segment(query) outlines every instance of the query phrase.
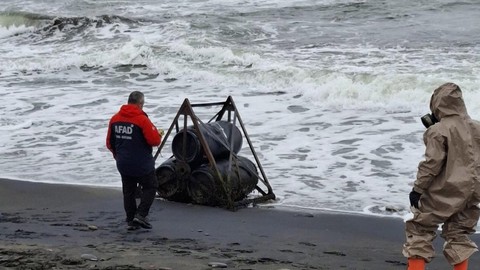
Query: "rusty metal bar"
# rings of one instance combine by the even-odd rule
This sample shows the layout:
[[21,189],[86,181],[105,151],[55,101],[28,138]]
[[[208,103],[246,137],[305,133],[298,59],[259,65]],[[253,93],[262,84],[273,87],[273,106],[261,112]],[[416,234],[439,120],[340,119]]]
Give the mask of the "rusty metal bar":
[[233,208],[233,202],[229,194],[227,189],[223,178],[216,164],[216,162],[206,141],[204,136],[200,130],[200,126],[197,120],[192,119],[194,127],[197,133],[196,135],[197,135],[208,159],[212,168],[214,168],[217,175],[217,180],[220,181],[222,189],[223,189],[227,205],[229,209]]
[[171,133],[172,130],[174,126],[176,126],[176,130],[178,133],[178,118],[180,117],[181,113],[183,110],[184,104],[182,104],[182,105],[177,113],[177,114],[172,122],[172,123],[169,128],[165,134],[164,138],[162,138],[162,141],[156,152],[154,156],[154,162],[157,159],[167,140],[167,139]]
[[268,190],[268,194],[273,194],[273,191],[269,183],[265,173],[262,166],[259,164],[261,164],[253,146],[252,142],[251,142],[240,115],[237,110],[232,98],[229,96],[228,100],[230,101],[235,111],[236,116],[238,117],[239,123],[241,127],[247,141],[249,145],[251,151],[256,161],[260,171],[263,177],[263,181],[262,182],[264,183]]

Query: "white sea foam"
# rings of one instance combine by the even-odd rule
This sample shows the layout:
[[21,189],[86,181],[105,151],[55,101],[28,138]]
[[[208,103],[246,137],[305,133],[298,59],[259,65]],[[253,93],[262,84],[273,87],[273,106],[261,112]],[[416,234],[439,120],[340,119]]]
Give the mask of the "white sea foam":
[[15,35],[32,31],[35,28],[31,27],[26,27],[25,25],[15,26],[2,26],[0,23],[0,39]]

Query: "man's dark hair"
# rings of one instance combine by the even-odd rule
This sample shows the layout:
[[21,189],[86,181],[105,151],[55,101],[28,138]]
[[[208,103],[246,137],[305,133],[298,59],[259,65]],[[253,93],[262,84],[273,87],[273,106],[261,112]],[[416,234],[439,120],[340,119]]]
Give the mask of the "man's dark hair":
[[138,91],[134,91],[130,93],[128,100],[128,104],[139,104],[144,102],[144,94],[142,92]]

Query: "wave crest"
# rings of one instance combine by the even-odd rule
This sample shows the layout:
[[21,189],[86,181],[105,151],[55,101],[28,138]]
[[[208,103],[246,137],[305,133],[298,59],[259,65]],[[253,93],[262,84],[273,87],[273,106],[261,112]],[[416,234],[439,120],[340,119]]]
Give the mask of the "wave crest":
[[[32,30],[30,31],[24,31],[24,34],[33,31],[33,34],[39,36],[40,40],[51,36],[56,33],[60,32],[66,34],[70,37],[80,34],[92,28],[101,28],[108,25],[119,24],[123,24],[129,27],[136,25],[138,21],[130,18],[114,15],[105,15],[97,16],[92,18],[83,16],[75,17],[63,17],[24,12],[0,12],[0,28],[14,29],[23,28]],[[12,31],[11,35],[17,36],[23,34],[18,31]],[[32,36],[28,35],[30,39]],[[38,36],[36,40],[38,41]]]
[[17,27],[21,26],[25,26],[29,27],[32,26],[36,27],[44,23],[45,21],[52,20],[54,17],[47,15],[33,13],[25,12],[0,12],[0,27],[8,28],[13,26]]

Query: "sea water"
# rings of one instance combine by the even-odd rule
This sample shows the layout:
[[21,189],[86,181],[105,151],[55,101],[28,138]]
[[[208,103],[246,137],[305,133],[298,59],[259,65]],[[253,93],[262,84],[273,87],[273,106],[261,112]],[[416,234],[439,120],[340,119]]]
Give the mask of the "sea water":
[[[146,94],[145,110],[158,128],[168,129],[186,97],[191,103],[222,102],[232,95],[269,182],[278,198],[275,204],[296,207],[403,217],[409,213],[408,195],[416,176],[417,165],[423,159],[424,147],[422,137],[424,129],[418,117],[429,112],[429,99],[434,89],[445,82],[455,82],[462,88],[469,113],[474,118],[480,119],[480,27],[480,3],[476,1],[431,0],[427,1],[365,0],[197,0],[193,1],[171,0],[74,0],[3,0],[0,9],[0,177],[46,182],[109,186],[119,187],[121,183],[112,155],[104,146],[109,119],[127,99],[130,91],[139,90]],[[157,166],[169,157],[170,137],[157,161]],[[203,112],[199,107],[197,112],[205,122],[215,113],[215,107]],[[240,154],[250,152],[245,141]]]

